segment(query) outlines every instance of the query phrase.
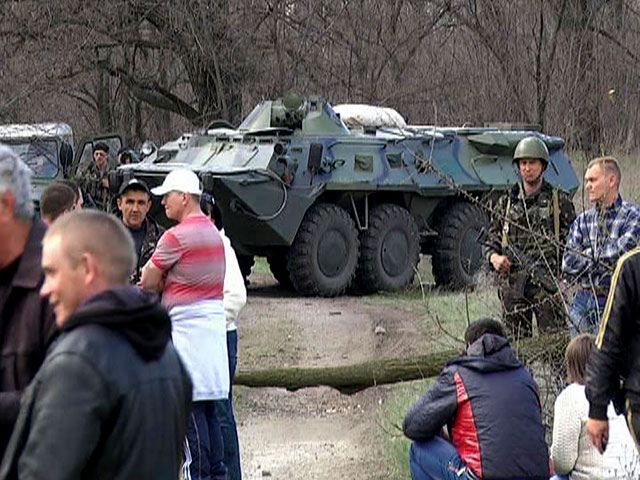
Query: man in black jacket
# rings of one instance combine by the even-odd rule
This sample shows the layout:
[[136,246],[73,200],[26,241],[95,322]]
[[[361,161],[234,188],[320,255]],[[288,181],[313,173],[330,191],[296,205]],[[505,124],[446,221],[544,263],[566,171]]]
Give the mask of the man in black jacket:
[[448,363],[430,390],[411,408],[404,421],[403,428],[405,435],[413,441],[410,452],[410,467],[413,480],[440,479],[549,479],[548,450],[545,442],[537,386],[532,377],[516,357],[499,322],[491,319],[481,319],[471,324],[465,333],[466,353]]
[[587,423],[587,430],[593,443],[600,452],[605,452],[608,436],[607,404],[612,400],[619,414],[624,409],[630,431],[640,452],[640,378],[640,297],[640,248],[636,248],[621,257],[612,276],[610,289],[596,342],[598,349],[590,359],[587,370],[586,396],[589,401],[589,419]]
[[53,311],[47,300],[38,296],[44,277],[41,265],[42,241],[46,228],[44,223],[34,218],[34,213],[30,182],[31,172],[28,166],[7,147],[0,145],[0,350],[2,354],[0,358],[0,456],[4,454],[19,411],[21,394],[36,374],[46,355],[46,348],[55,330]]
[[41,292],[53,305],[60,334],[49,350],[41,368],[24,395],[19,416],[0,470],[0,479],[159,479],[176,480],[178,474],[192,391],[191,382],[170,341],[171,326],[168,314],[156,301],[127,284],[135,259],[132,240],[125,228],[116,218],[97,211],[83,211],[66,214],[57,220],[44,236],[42,262],[46,278]]

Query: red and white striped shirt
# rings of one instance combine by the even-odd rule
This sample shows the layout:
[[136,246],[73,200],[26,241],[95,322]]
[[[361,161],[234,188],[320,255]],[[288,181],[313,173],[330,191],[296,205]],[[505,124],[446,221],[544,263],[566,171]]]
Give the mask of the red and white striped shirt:
[[165,282],[162,297],[162,303],[169,311],[173,306],[186,305],[203,300],[222,300],[225,272],[225,263],[224,246],[220,235],[214,224],[205,215],[198,215],[187,218],[177,225],[166,231],[160,239],[151,260],[155,266],[166,274]]

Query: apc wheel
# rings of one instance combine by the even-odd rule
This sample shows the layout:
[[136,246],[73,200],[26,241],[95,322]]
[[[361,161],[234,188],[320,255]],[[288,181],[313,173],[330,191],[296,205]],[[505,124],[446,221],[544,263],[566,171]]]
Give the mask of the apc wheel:
[[475,285],[475,276],[482,264],[482,254],[481,247],[476,240],[481,229],[488,226],[488,219],[482,209],[477,206],[467,202],[459,202],[453,204],[441,213],[441,217],[436,227],[438,233],[432,252],[432,269],[436,285],[451,289],[460,289]]
[[293,286],[289,274],[287,267],[287,254],[276,254],[267,257],[267,261],[271,272],[274,277],[279,283],[282,287],[287,288],[292,288]]
[[373,292],[381,290],[392,291],[404,288],[413,280],[416,266],[419,260],[420,245],[418,228],[414,219],[406,209],[392,204],[384,204],[374,208],[369,217],[369,229],[361,234],[361,250],[357,275],[358,286],[365,292]]
[[314,206],[306,213],[289,253],[289,257],[287,265],[291,281],[295,289],[301,294],[331,297],[343,294],[352,282],[354,277],[358,258],[359,243],[357,230],[352,219],[343,208],[330,204],[319,204]]

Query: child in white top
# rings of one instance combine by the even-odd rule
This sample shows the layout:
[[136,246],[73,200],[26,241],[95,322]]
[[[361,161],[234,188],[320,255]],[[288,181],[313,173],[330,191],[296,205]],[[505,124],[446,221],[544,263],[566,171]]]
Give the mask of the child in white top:
[[585,375],[588,358],[595,349],[594,339],[592,335],[582,334],[573,339],[566,348],[565,356],[569,385],[562,391],[556,400],[554,408],[553,440],[551,450],[552,460],[556,474],[572,480],[589,480],[638,479],[640,474],[640,460],[634,443],[627,427],[624,417],[616,414],[612,404],[608,405],[609,429],[608,444],[604,454],[600,454],[591,442],[586,429],[589,405],[585,395]]

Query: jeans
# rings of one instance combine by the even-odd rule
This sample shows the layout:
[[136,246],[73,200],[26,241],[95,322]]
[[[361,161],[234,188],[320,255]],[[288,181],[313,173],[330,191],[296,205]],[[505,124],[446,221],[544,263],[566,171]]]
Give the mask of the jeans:
[[228,476],[229,480],[241,480],[241,470],[238,439],[236,423],[233,410],[232,399],[232,386],[237,364],[237,353],[238,341],[237,330],[227,331],[227,345],[229,369],[230,386],[228,399],[215,401],[214,406],[215,414],[221,426],[222,437],[224,448],[224,463],[228,470]]
[[413,480],[469,480],[472,478],[468,475],[464,464],[454,446],[442,437],[437,436],[430,440],[423,442],[413,442],[411,446],[409,457],[411,475]]
[[214,413],[214,401],[197,401],[192,403],[192,410],[187,429],[187,447],[185,453],[185,463],[188,469],[186,480],[227,480],[227,470],[223,462],[223,444],[220,425]]
[[574,299],[570,309],[570,333],[572,338],[581,333],[586,333],[597,334],[599,323],[605,307],[606,297],[603,295],[596,296],[593,292],[585,289],[578,291]]

